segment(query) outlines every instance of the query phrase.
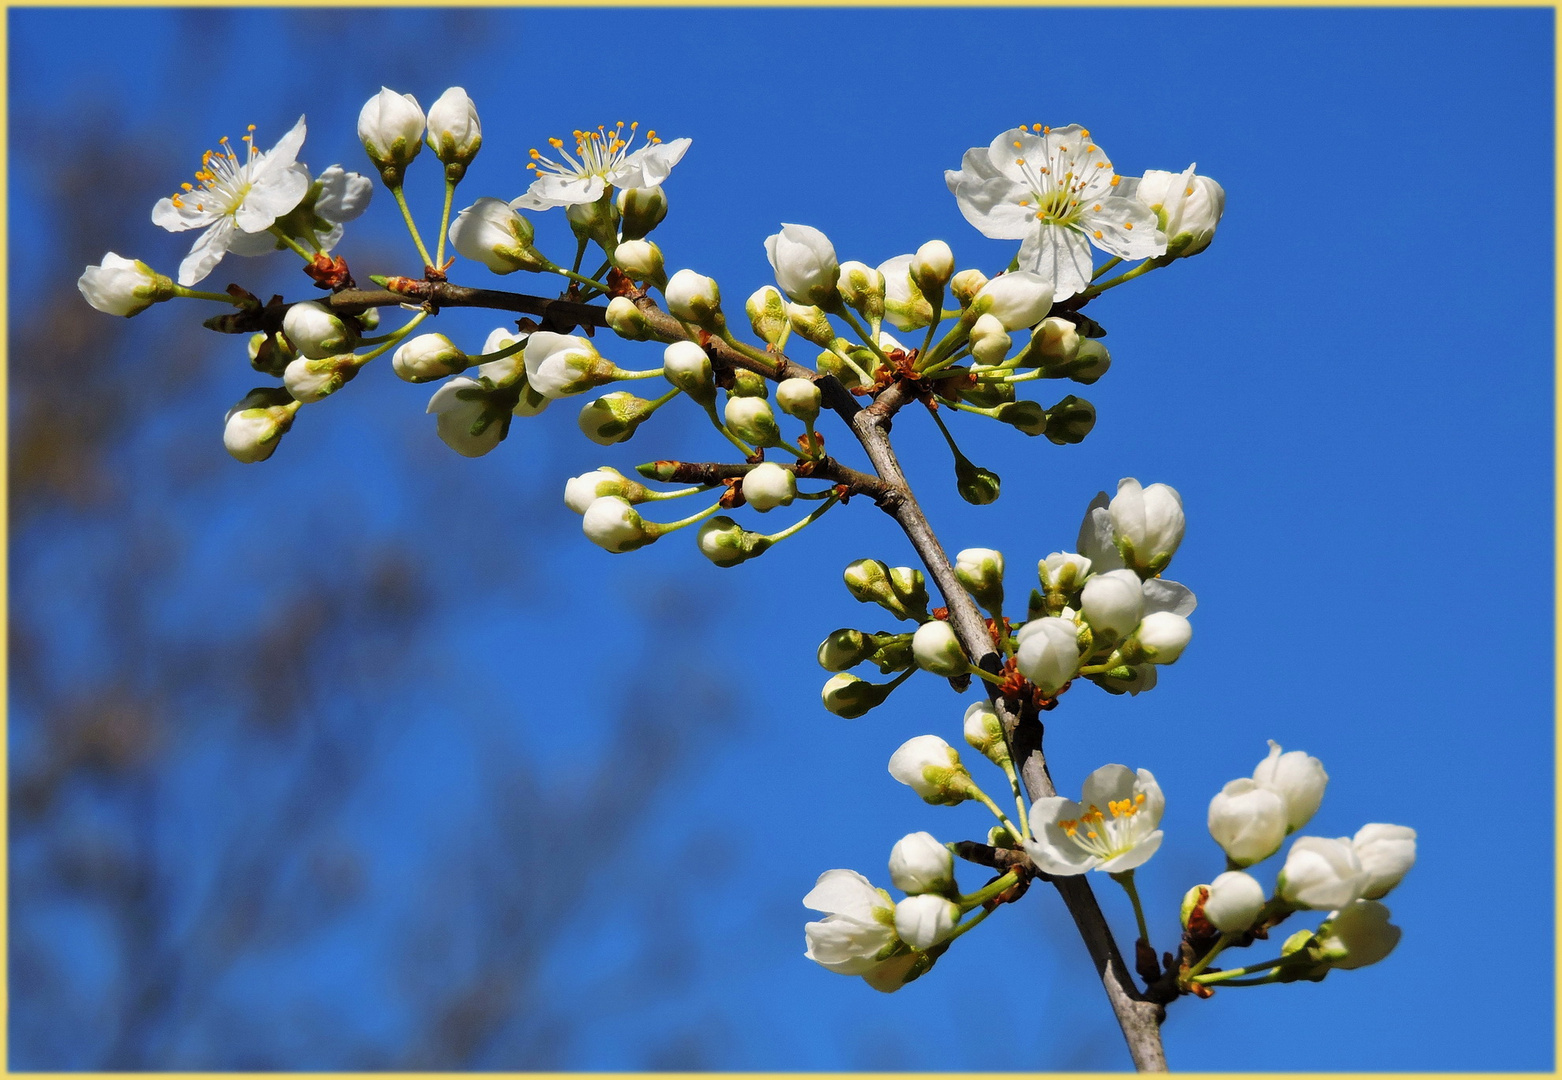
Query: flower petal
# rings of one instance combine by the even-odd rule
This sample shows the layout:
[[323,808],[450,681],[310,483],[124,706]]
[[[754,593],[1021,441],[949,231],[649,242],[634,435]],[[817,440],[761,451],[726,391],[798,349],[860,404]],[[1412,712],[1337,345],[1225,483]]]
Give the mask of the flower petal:
[[864,875],[850,869],[834,869],[825,872],[817,879],[815,887],[803,898],[803,904],[813,910],[851,915],[870,920],[873,907],[889,906],[878,891]]
[[1107,764],[1093,771],[1086,779],[1082,787],[1081,804],[1105,810],[1109,803],[1132,798],[1137,777],[1133,771],[1120,764]]
[[308,192],[311,182],[307,171],[303,166],[293,165],[282,171],[273,173],[264,180],[256,180],[234,213],[234,220],[238,228],[246,232],[256,233],[265,231],[281,216],[295,208]]
[[229,247],[234,228],[231,220],[225,217],[214,222],[195,242],[190,252],[180,264],[178,282],[188,288],[204,279],[221,260]]
[[1108,196],[1087,207],[1080,217],[1080,224],[1095,245],[1119,258],[1134,260],[1154,257],[1166,253],[1166,236],[1159,231],[1159,223],[1154,211],[1137,200]]
[[354,219],[362,214],[370,203],[374,188],[373,182],[367,177],[344,169],[338,165],[333,165],[324,171],[318,179],[323,187],[315,205],[315,213],[326,220],[335,223],[343,223]]
[[643,147],[627,156],[623,163],[606,177],[607,182],[619,187],[653,187],[661,185],[692,144],[692,139],[680,138],[670,142]]
[[1085,289],[1090,282],[1093,266],[1089,240],[1076,229],[1038,221],[1034,231],[1027,234],[1019,252],[1020,268],[1032,271],[1054,283],[1054,302],[1058,302]]
[[1020,200],[1033,201],[1031,190],[1002,175],[984,179],[964,181],[954,192],[958,206],[966,220],[986,236],[999,239],[1019,239],[1027,236],[1033,229],[1034,212],[1030,207],[1020,205]]
[[1197,603],[1194,593],[1185,586],[1178,582],[1156,578],[1152,578],[1142,582],[1145,614],[1164,611],[1187,617],[1195,610]]
[[1163,831],[1157,829],[1140,840],[1131,850],[1099,864],[1096,869],[1103,872],[1120,873],[1136,868],[1146,862],[1158,849],[1164,837]]
[[162,198],[154,207],[151,215],[153,223],[171,232],[176,232],[207,227],[220,216],[211,211],[198,210],[191,204],[175,205],[171,198]]
[[1053,796],[1034,800],[1030,823],[1035,839],[1025,839],[1022,844],[1034,863],[1045,872],[1056,875],[1069,876],[1085,872],[1100,863],[1101,859],[1087,853],[1070,839],[1066,831],[1056,823],[1061,820],[1077,820],[1084,814],[1081,805],[1065,798]]

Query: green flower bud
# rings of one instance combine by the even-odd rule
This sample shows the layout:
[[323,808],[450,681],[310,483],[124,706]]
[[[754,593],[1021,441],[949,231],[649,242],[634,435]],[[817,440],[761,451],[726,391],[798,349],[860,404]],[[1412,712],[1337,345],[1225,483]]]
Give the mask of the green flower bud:
[[1200,884],[1194,886],[1186,892],[1182,901],[1180,913],[1180,922],[1185,931],[1189,928],[1193,914],[1209,895],[1209,886]]
[[651,402],[627,392],[620,391],[607,394],[583,406],[578,418],[579,428],[588,438],[600,445],[610,445],[628,441],[634,434],[638,427],[654,410]]
[[996,417],[1000,422],[1007,424],[1030,436],[1037,436],[1046,433],[1048,422],[1048,413],[1039,403],[1031,400],[1011,401],[999,407]]
[[987,284],[988,278],[982,271],[972,268],[955,273],[950,282],[950,291],[962,308],[968,306],[982,287]]
[[771,546],[772,542],[767,536],[742,529],[732,518],[723,515],[712,518],[701,526],[697,535],[697,543],[700,551],[717,566],[728,567],[737,565],[761,554]]
[[615,297],[609,302],[605,315],[607,326],[621,337],[630,340],[647,340],[653,336],[644,313],[627,297]]
[[822,347],[829,348],[833,346],[838,336],[833,326],[824,312],[819,307],[790,303],[785,306],[791,330],[807,340]]
[[668,205],[666,195],[660,185],[652,187],[630,188],[620,189],[616,197],[616,203],[621,219],[621,234],[624,241],[637,240],[649,234],[666,217]]
[[987,843],[994,848],[1013,850],[1019,849],[1021,845],[1018,839],[1013,836],[1005,827],[1000,825],[990,828],[987,838]]
[[777,288],[767,285],[753,293],[744,306],[756,335],[768,344],[779,348],[783,346],[791,331],[787,310],[787,302]]
[[972,385],[960,387],[959,394],[961,399],[980,408],[999,408],[1016,400],[1016,388],[1005,380],[983,380]]
[[1093,405],[1084,399],[1069,395],[1046,411],[1046,421],[1044,433],[1048,440],[1058,445],[1081,443],[1092,429],[1096,420],[1096,411]]
[[1081,340],[1074,360],[1062,369],[1064,374],[1074,381],[1087,385],[1094,383],[1109,369],[1112,360],[1108,351],[1097,339],[1085,338]]
[[913,646],[914,635],[905,633],[900,634],[878,633],[872,639],[878,646],[869,658],[883,674],[902,671],[915,666]]
[[821,411],[822,393],[813,381],[803,378],[789,378],[778,384],[776,391],[776,404],[786,413],[807,424],[813,423]]
[[884,275],[878,270],[860,262],[850,261],[840,264],[837,290],[842,300],[876,327],[883,318],[884,312],[886,284]]
[[775,445],[782,440],[770,404],[762,398],[729,396],[724,411],[725,420],[729,429],[740,438],[756,445]]
[[846,673],[833,675],[824,685],[821,696],[824,707],[833,714],[848,719],[854,719],[860,717],[886,700],[893,688],[889,685],[875,684]]
[[256,334],[251,337],[248,351],[252,367],[259,372],[278,377],[282,376],[288,365],[298,357],[283,334],[279,332],[269,336],[263,333]]
[[1002,553],[993,549],[979,548],[969,548],[957,553],[954,567],[957,580],[977,601],[981,606],[992,612],[1001,612],[1004,594],[1003,584],[1004,562]]
[[974,505],[988,505],[999,497],[1001,480],[998,475],[984,468],[974,465],[963,457],[956,459],[957,491],[964,500]]
[[845,584],[855,599],[865,603],[876,603],[901,620],[919,621],[897,594],[891,584],[889,567],[882,561],[874,559],[861,559],[848,564],[844,573]]
[[735,397],[751,397],[763,399],[768,399],[768,389],[767,380],[759,374],[749,370],[740,368],[733,371],[733,383],[728,393]]
[[605,252],[612,253],[617,245],[616,225],[609,199],[604,197],[593,202],[568,205],[565,209],[570,228],[577,238],[596,242]]
[[921,570],[910,567],[896,567],[890,569],[888,573],[889,584],[896,597],[909,613],[919,619],[927,619],[927,606],[930,598],[926,588],[924,575]]
[[1001,720],[988,701],[981,701],[969,706],[964,719],[964,734],[968,744],[1002,769],[1012,763]]
[[668,345],[664,351],[663,373],[668,382],[682,391],[698,404],[705,408],[715,403],[716,391],[710,359],[703,349],[692,341],[678,341]]
[[838,672],[847,670],[866,660],[875,650],[874,639],[860,630],[848,628],[843,628],[832,632],[819,646],[817,654],[818,663],[827,671]]

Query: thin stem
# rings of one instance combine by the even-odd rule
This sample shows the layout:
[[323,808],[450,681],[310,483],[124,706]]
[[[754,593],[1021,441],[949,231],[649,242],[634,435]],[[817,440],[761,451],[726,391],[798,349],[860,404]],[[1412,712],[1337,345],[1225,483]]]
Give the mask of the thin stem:
[[970,674],[980,677],[985,681],[997,686],[1000,686],[1006,681],[1001,677],[987,671],[973,664],[968,669]]
[[415,223],[414,219],[404,195],[402,185],[397,185],[390,189],[401,211],[405,223],[420,255],[426,267],[437,268],[436,264],[431,259]]
[[1014,797],[1018,816],[1023,835],[1014,839],[1022,840],[1024,836],[1029,834],[1029,826],[1026,808],[1018,777],[1011,759],[1006,758],[1002,764],[1002,768],[1010,784]]
[[577,249],[571,269],[571,273],[578,273],[589,242],[587,238],[578,238]]
[[680,529],[710,517],[722,508],[718,501],[706,509],[689,517],[670,523],[646,523],[651,532],[658,537],[666,533]]
[[1016,839],[1024,835],[1013,824],[1010,820],[985,792],[971,780],[966,793],[987,807],[990,811]]
[[883,362],[888,363],[888,358],[883,351],[877,340],[872,337],[866,329],[848,308],[843,307],[838,313],[852,328],[874,354]]
[[385,336],[384,342],[374,349],[358,358],[357,362],[359,366],[381,355],[393,347],[413,329],[429,316],[429,312],[421,311],[400,328]]
[[1215,958],[1236,939],[1241,936],[1240,933],[1222,933],[1217,941],[1205,955],[1190,968],[1184,977],[1188,979],[1192,979],[1202,973]]
[[1135,872],[1131,869],[1121,873],[1115,873],[1108,875],[1123,888],[1131,900],[1136,919],[1139,939],[1149,945],[1150,939],[1145,917],[1134,879]]
[[755,451],[730,431],[718,414],[713,401],[705,406],[705,410],[714,427],[738,449],[745,458],[753,457]]
[[1017,884],[1020,878],[1016,871],[1011,870],[1006,873],[973,894],[959,896],[958,902],[963,909],[968,910],[979,906]]
[[752,359],[770,365],[775,365],[775,357],[765,352],[736,339],[732,334],[730,330],[724,327],[720,336],[728,345]]
[[1123,259],[1120,257],[1113,257],[1099,267],[1093,272],[1091,280],[1093,281],[1099,278],[1116,266],[1122,263]]
[[805,517],[791,526],[767,537],[773,543],[779,542],[795,534],[819,518],[839,501],[839,496],[833,494],[829,500]]
[[222,302],[241,307],[248,302],[240,297],[236,297],[230,294],[191,289],[175,284],[173,288],[175,297],[208,300]]
[[1090,286],[1079,295],[1084,300],[1088,300],[1111,288],[1141,276],[1157,268],[1158,263],[1153,260],[1146,260],[1124,273],[1099,284]]
[[613,371],[612,378],[617,381],[631,381],[662,377],[665,371],[661,368],[642,370],[628,370],[615,367]]
[[475,364],[488,362],[510,356],[524,349],[527,343],[524,338],[491,353],[476,354],[468,357]]
[[945,944],[952,941],[978,925],[990,915],[993,909],[984,908],[970,919],[956,926],[952,932],[944,939]]
[[692,486],[672,491],[662,492],[653,491],[649,489],[640,497],[647,501],[655,501],[679,498],[709,490],[707,486]]
[[1222,982],[1294,962],[1299,959],[1309,960],[1304,954],[1295,954],[1281,957],[1265,962],[1232,969],[1195,976],[1191,981],[1206,985]]
[[290,236],[279,226],[273,225],[267,231],[278,238],[308,262],[313,262],[314,254],[301,246],[295,239]]
[[435,268],[443,269],[444,264],[444,256],[454,194],[458,181],[447,177],[445,187],[445,194],[440,228],[437,243]]

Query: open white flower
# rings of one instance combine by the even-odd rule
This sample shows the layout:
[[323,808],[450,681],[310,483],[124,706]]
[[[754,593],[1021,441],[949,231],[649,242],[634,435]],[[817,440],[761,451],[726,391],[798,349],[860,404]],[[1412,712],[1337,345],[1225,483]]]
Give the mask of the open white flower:
[[237,233],[265,233],[279,217],[293,210],[310,190],[309,172],[296,161],[306,134],[305,118],[301,117],[270,151],[261,152],[253,145],[253,124],[243,139],[246,148],[242,157],[229,146],[226,136],[219,141],[220,151],[206,151],[195,177],[200,186],[184,183],[182,193],[159,200],[152,210],[153,223],[171,232],[204,229],[179,267],[179,284],[189,287],[204,279],[230,248]]
[[646,134],[646,145],[631,151],[638,123],[629,123],[627,139],[622,122],[612,129],[601,126],[595,131],[575,131],[576,156],[564,151],[562,139],[552,138],[549,143],[564,161],[556,162],[532,148],[528,167],[536,176],[526,193],[511,203],[515,208],[536,210],[596,202],[610,186],[618,188],[649,188],[661,185],[692,143],[687,137],[664,144],[652,130]]
[[1093,269],[1092,245],[1122,259],[1141,259],[1164,254],[1167,241],[1151,208],[1117,190],[1121,180],[1102,150],[1090,140],[1088,131],[1076,125],[1053,129],[1038,124],[1004,131],[987,147],[972,147],[964,156],[961,169],[945,172],[946,183],[967,220],[987,237],[1021,240],[1019,268],[1036,272],[1053,283],[1057,302],[1087,288]]
[[900,942],[895,929],[895,904],[887,892],[874,887],[868,879],[856,871],[836,869],[827,871],[818,878],[815,887],[802,899],[805,907],[826,913],[826,919],[804,925],[807,944],[805,956],[829,970],[846,975],[867,975],[875,971],[887,955],[899,951]]
[[1120,764],[1109,764],[1094,771],[1084,782],[1081,803],[1056,796],[1035,800],[1030,820],[1034,839],[1024,840],[1024,848],[1039,868],[1054,875],[1076,875],[1093,869],[1113,873],[1128,871],[1146,862],[1160,846],[1164,834],[1158,827],[1164,808],[1164,796],[1152,774],[1143,768],[1135,772]]
[[[359,217],[369,205],[373,192],[373,181],[361,174],[343,169],[340,165],[333,165],[311,181],[304,197],[294,208],[274,223],[295,239],[306,240],[311,238],[321,251],[330,252],[339,244],[345,232],[345,223]],[[240,231],[232,235],[229,253],[249,257],[263,255],[285,248],[286,244],[271,232],[248,233]],[[308,168],[301,163],[297,166],[309,177]]]

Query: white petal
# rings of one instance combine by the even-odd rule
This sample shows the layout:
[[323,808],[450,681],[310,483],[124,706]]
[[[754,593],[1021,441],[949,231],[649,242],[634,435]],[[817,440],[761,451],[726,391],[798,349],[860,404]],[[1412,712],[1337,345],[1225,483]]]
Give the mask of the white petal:
[[1093,266],[1089,240],[1076,229],[1037,221],[1034,231],[1027,234],[1019,252],[1020,267],[1053,281],[1055,303],[1084,290],[1090,282]]
[[334,223],[340,223],[352,220],[361,215],[370,203],[374,188],[373,182],[367,177],[343,169],[338,165],[333,165],[320,175],[322,190],[316,202],[315,211],[318,216]]
[[671,142],[644,147],[628,155],[620,167],[607,176],[608,182],[618,187],[651,187],[660,186],[687,151],[692,142],[690,138],[680,138]]
[[1146,614],[1161,611],[1165,611],[1186,617],[1196,609],[1197,601],[1193,592],[1185,586],[1177,582],[1156,578],[1151,578],[1143,582],[1144,609]]
[[986,236],[999,239],[1019,239],[1027,236],[1033,227],[1034,213],[1029,207],[1018,205],[1021,199],[1031,200],[1031,190],[1001,175],[983,179],[964,181],[954,192],[958,206],[966,220]]
[[1103,872],[1120,873],[1136,868],[1148,860],[1158,849],[1164,837],[1163,831],[1157,829],[1143,838],[1129,851],[1101,863],[1096,869]]
[[258,167],[256,177],[263,171],[286,169],[294,164],[306,136],[305,116],[301,116],[295,124],[275,145],[271,150],[262,155],[263,160]]
[[192,205],[175,206],[171,198],[162,198],[154,207],[152,213],[152,222],[170,232],[185,231],[209,226],[220,216],[211,211],[198,210]]
[[278,238],[269,232],[248,233],[234,229],[230,238],[228,250],[231,254],[248,257],[266,255],[284,246]]
[[1158,220],[1154,212],[1137,200],[1106,196],[1085,209],[1080,219],[1080,227],[1090,236],[1090,242],[1119,258],[1134,260],[1154,257],[1166,253],[1166,236],[1158,231]]
[[228,249],[234,229],[231,221],[224,217],[217,221],[195,241],[190,252],[181,263],[178,280],[181,285],[189,288],[204,279],[220,261]]
[[300,166],[295,165],[271,174],[263,181],[257,180],[235,212],[234,219],[238,228],[246,232],[256,233],[265,231],[281,216],[294,209],[307,193],[311,184],[307,170]]
[[840,913],[870,920],[873,907],[888,907],[882,896],[866,877],[848,868],[825,871],[817,880],[815,886],[803,899],[803,904],[810,909],[831,913]]

